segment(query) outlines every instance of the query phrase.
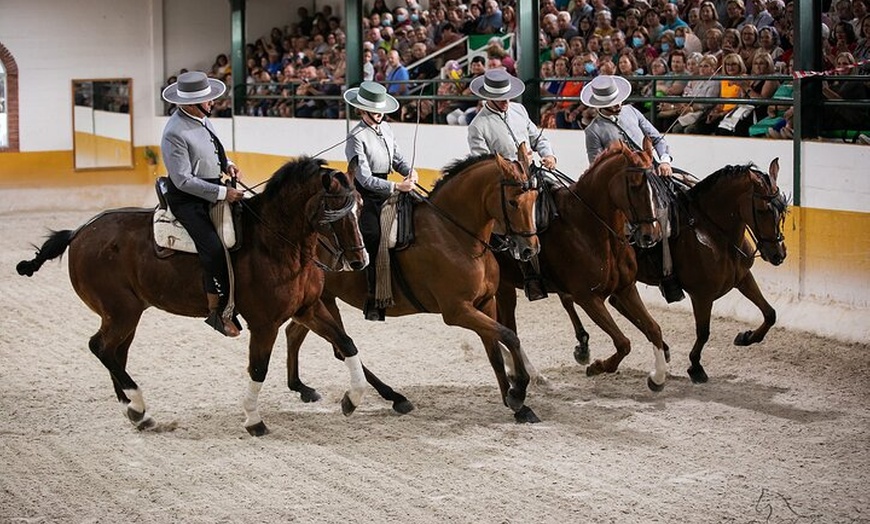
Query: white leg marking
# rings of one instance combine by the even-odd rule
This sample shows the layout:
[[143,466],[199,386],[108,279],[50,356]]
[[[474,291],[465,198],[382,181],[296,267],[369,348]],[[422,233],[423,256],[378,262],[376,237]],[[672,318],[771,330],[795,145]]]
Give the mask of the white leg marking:
[[654,371],[650,373],[650,379],[657,385],[663,385],[666,380],[668,370],[668,366],[665,359],[663,348],[654,348],[655,367]]
[[511,383],[515,382],[516,374],[516,368],[514,364],[513,358],[510,352],[502,342],[498,342],[502,355],[504,363],[505,370],[509,380]]
[[143,396],[141,390],[137,388],[138,389],[123,390],[128,399],[130,399],[130,403],[125,406],[126,408],[131,409],[139,413],[145,413],[146,408]]
[[250,380],[248,386],[248,388],[243,399],[243,407],[246,417],[244,425],[247,429],[248,428],[262,422],[261,418],[258,411],[258,396],[264,383]]
[[359,406],[361,403],[366,384],[365,378],[361,363],[357,354],[351,357],[346,357],[344,361],[350,373],[350,378],[351,386],[348,395],[354,406]]

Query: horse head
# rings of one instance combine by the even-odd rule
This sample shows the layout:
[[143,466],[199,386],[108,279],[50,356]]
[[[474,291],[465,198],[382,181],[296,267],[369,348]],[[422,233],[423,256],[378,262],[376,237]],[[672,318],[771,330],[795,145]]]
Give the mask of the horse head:
[[495,161],[502,174],[500,185],[499,211],[491,214],[509,239],[510,251],[515,259],[528,261],[539,252],[540,246],[536,231],[534,206],[537,196],[537,182],[535,177],[529,174],[530,156],[524,143],[519,146],[517,161],[512,162],[496,154]]
[[781,264],[788,255],[784,241],[783,229],[787,212],[788,200],[777,185],[779,166],[778,157],[771,162],[767,173],[754,170],[750,170],[753,187],[751,203],[751,215],[744,218],[756,240],[756,245],[762,259],[776,266]]
[[606,157],[609,162],[603,162],[601,169],[612,170],[608,184],[608,193],[616,207],[623,212],[629,223],[631,241],[642,248],[650,248],[662,239],[662,230],[658,220],[656,198],[652,182],[656,176],[653,163],[653,150],[651,141],[645,137],[644,142],[644,150],[640,152],[633,151],[621,141],[607,150],[611,153]]
[[369,262],[358,223],[362,200],[354,185],[355,177],[358,167],[358,158],[354,157],[349,163],[347,173],[323,167],[320,174],[323,191],[316,202],[312,199],[311,221],[319,235],[319,257],[325,269],[333,271],[357,271],[366,267]]

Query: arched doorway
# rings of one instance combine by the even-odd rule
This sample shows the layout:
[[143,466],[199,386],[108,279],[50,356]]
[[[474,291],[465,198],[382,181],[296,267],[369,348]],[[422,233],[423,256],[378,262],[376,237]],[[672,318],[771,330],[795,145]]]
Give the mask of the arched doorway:
[[4,45],[0,44],[0,152],[9,151],[18,151],[19,147],[18,116],[18,70],[16,62]]

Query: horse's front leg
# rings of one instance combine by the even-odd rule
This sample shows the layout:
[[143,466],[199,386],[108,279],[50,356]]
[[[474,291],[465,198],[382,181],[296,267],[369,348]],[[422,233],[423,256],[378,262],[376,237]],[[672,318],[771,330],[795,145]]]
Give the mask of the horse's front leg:
[[757,307],[762,312],[764,320],[762,324],[755,331],[748,331],[738,334],[734,341],[734,345],[745,346],[763,341],[770,328],[776,323],[776,312],[771,305],[767,302],[751,272],[747,272],[743,279],[737,284],[736,288]]
[[[500,283],[495,299],[497,307],[497,314],[496,318],[497,322],[515,333],[519,332],[517,329],[516,316],[517,294],[516,289],[512,283],[502,280]],[[530,383],[541,386],[548,386],[549,380],[544,375],[539,372],[530,360],[526,352],[520,347],[520,351],[527,371],[530,377]],[[506,348],[501,349],[508,355]]]
[[341,356],[350,373],[350,389],[344,393],[341,403],[342,411],[345,415],[349,415],[361,404],[366,382],[364,371],[358,355],[358,350],[339,322],[332,315],[320,299],[311,305],[298,310],[293,319],[300,323],[332,344]]
[[667,363],[669,357],[664,348],[661,327],[651,316],[640,297],[634,283],[611,296],[611,302],[623,316],[631,321],[646,337],[653,344],[654,362],[654,370],[648,375],[648,385],[652,391],[661,391],[664,387],[667,376]]
[[[442,311],[442,317],[446,324],[464,327],[477,333],[483,342],[490,362],[497,379],[504,403],[514,411],[515,419],[519,422],[539,422],[540,420],[530,408],[524,404],[530,377],[526,368],[526,360],[522,352],[519,339],[515,333],[494,320],[496,313],[495,300],[491,297],[476,309],[469,303],[464,302],[453,308]],[[506,363],[503,358],[500,344],[506,347],[511,356],[510,362]],[[508,379],[508,372],[513,377],[512,381]],[[506,372],[506,365],[510,370]]]
[[594,323],[609,335],[616,350],[614,354],[604,360],[596,359],[586,369],[587,376],[592,376],[604,373],[613,373],[617,371],[620,363],[631,351],[630,341],[621,331],[606,308],[603,300],[600,296],[590,295],[580,299],[576,293],[573,297]]
[[689,356],[690,362],[690,367],[686,370],[693,383],[707,383],[708,377],[701,363],[701,356],[703,348],[709,338],[711,313],[713,300],[708,297],[702,297],[696,294],[690,296],[692,303],[695,320],[696,336],[696,340],[691,351]]
[[270,433],[258,412],[258,398],[267,374],[273,348],[280,324],[269,323],[265,325],[248,325],[251,333],[249,348],[249,362],[248,371],[250,379],[243,400],[243,408],[246,417],[244,427],[251,436],[262,436]]
[[585,365],[589,363],[590,356],[589,347],[589,335],[582,324],[574,306],[574,301],[571,295],[564,293],[558,293],[560,301],[572,324],[578,344],[574,349],[574,357],[578,364]]

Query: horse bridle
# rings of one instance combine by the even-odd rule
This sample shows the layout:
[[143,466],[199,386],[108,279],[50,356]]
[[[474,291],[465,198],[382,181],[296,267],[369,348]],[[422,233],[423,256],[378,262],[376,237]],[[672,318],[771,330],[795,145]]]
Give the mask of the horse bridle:
[[[631,193],[631,189],[628,177],[626,177],[626,194],[628,198],[629,210],[629,223],[634,227],[643,224],[652,224],[658,222],[658,218],[654,215],[650,217],[639,217],[637,210],[632,202],[630,197]],[[628,172],[642,172],[644,176],[646,185],[652,193],[652,187],[648,184],[652,176],[656,176],[653,168],[636,167],[631,166],[624,169]]]
[[[527,232],[514,232],[508,219],[507,202],[505,191],[505,187],[520,187],[522,192],[533,191],[537,191],[537,179],[533,180],[531,175],[526,181],[510,180],[504,177],[500,180],[501,205],[505,223],[506,232],[504,236],[507,240],[497,246],[478,238],[475,234],[437,206],[428,198],[419,195],[420,199],[429,206],[440,216],[450,222],[492,252],[501,252],[506,251],[512,247],[512,243],[509,239],[509,235],[516,235],[526,237],[530,237],[537,234],[537,231]],[[514,162],[519,165],[518,160]]]
[[[510,180],[505,178],[500,182],[501,204],[504,219],[505,229],[505,237],[517,236],[527,238],[536,235],[537,230],[525,231],[514,231],[508,216],[506,189],[508,187],[519,187],[522,194],[531,191],[538,191],[538,174],[529,173],[528,179],[524,181],[516,180]],[[518,161],[514,162],[519,165]]]
[[[327,265],[317,260],[314,261],[320,268],[329,271],[342,266],[342,262],[348,253],[359,252],[365,249],[363,244],[347,247],[343,246],[334,227],[334,223],[340,220],[352,212],[356,203],[355,192],[351,187],[338,194],[323,193],[320,197],[320,201],[317,209],[309,219],[309,223],[316,224],[318,233],[318,244],[329,253],[334,264]],[[338,208],[327,208],[326,203],[331,200],[344,200]],[[334,177],[342,172],[333,170],[332,175]]]
[[[760,193],[753,188],[752,202],[753,216],[753,227],[747,227],[750,235],[756,245],[756,253],[759,245],[763,243],[778,244],[784,240],[781,223],[784,218],[785,204],[781,203],[783,199],[778,186],[774,194],[764,194]],[[763,201],[767,207],[771,208],[775,214],[776,234],[775,238],[764,238],[758,234],[759,226],[758,210],[755,205],[756,199]],[[759,176],[768,187],[772,186],[768,174],[759,171],[749,170],[753,173]]]

